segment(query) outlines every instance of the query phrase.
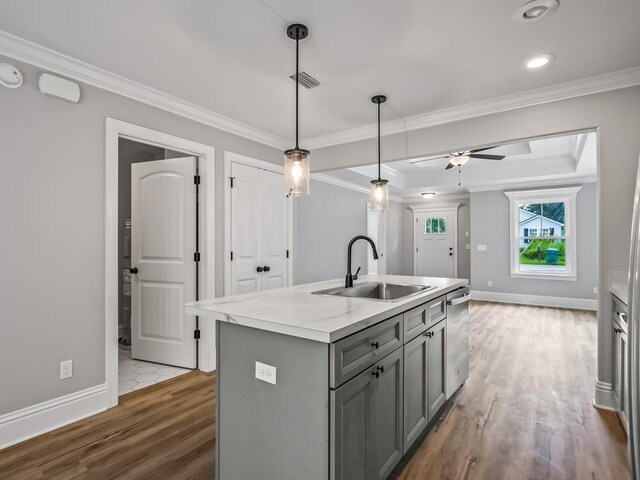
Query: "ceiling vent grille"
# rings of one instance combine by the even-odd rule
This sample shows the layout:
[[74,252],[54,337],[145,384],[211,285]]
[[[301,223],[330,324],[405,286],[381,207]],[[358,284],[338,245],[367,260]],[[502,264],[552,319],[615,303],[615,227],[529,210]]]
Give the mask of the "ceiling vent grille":
[[[320,86],[321,82],[308,73],[304,71],[299,71],[298,84],[302,86],[307,89],[312,89]],[[296,76],[295,73],[291,75],[290,74],[289,78],[294,81]]]

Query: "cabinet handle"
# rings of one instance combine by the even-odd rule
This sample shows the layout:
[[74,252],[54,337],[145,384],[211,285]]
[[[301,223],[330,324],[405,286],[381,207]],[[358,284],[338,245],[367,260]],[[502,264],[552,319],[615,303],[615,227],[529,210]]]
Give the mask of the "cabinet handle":
[[264,271],[262,270],[264,270],[262,266],[258,266],[256,269],[257,272],[260,273]]
[[268,272],[270,271],[270,267],[268,266],[264,266],[263,268],[264,272]]
[[374,349],[378,349],[379,347],[379,343],[377,342],[372,342],[371,345]]
[[378,378],[380,374],[379,371],[375,370],[373,371],[372,372],[372,376],[376,376],[374,377]]
[[433,336],[433,332],[425,332],[424,336],[427,337],[431,338]]
[[384,372],[384,366],[379,366],[378,365],[377,370],[380,372]]
[[622,329],[618,328],[614,328],[614,332],[617,333],[622,333],[623,331]]

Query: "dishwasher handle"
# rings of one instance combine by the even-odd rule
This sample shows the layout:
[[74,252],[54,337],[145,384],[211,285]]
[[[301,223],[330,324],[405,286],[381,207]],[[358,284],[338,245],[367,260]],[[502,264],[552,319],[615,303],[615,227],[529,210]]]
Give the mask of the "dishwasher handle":
[[468,293],[464,295],[450,300],[447,300],[446,304],[452,306],[459,305],[465,303],[467,303],[470,299],[471,294],[469,293]]

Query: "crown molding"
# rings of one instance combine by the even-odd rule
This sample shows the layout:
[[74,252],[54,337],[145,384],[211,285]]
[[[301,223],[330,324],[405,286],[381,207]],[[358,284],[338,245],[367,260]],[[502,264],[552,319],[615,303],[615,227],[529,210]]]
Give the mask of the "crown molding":
[[[369,195],[371,192],[369,188],[359,185],[355,183],[340,179],[326,174],[320,173],[312,173],[310,177],[314,180],[348,189]],[[394,201],[400,203],[404,200],[402,197],[396,195],[390,194],[389,196],[389,200]]]
[[[640,66],[632,68],[555,85],[502,96],[458,106],[386,122],[381,125],[385,136],[483,116],[584,96],[640,85]],[[366,126],[326,135],[304,139],[303,142],[308,149],[316,149],[377,137],[377,125],[372,124]]]
[[158,90],[55,51],[4,31],[0,30],[0,54],[62,76],[126,97],[180,116],[281,150],[287,148],[290,142],[284,139],[181,99]]

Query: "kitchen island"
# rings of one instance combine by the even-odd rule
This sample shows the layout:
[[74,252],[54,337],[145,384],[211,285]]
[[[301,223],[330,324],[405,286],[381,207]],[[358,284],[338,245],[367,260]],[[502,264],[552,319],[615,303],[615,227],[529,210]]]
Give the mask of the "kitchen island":
[[[468,338],[459,325],[449,325],[457,333],[457,345],[448,346],[447,304],[460,304],[469,298],[466,288],[456,301],[446,298],[469,282],[461,279],[377,275],[363,277],[354,287],[370,282],[429,286],[425,290],[391,301],[318,294],[313,293],[342,286],[340,281],[329,281],[186,304],[187,313],[200,316],[201,322],[216,321],[217,389],[217,476],[219,480],[381,479],[386,478],[433,423],[444,404],[466,379]],[[447,349],[458,352],[453,357],[447,355]]]

